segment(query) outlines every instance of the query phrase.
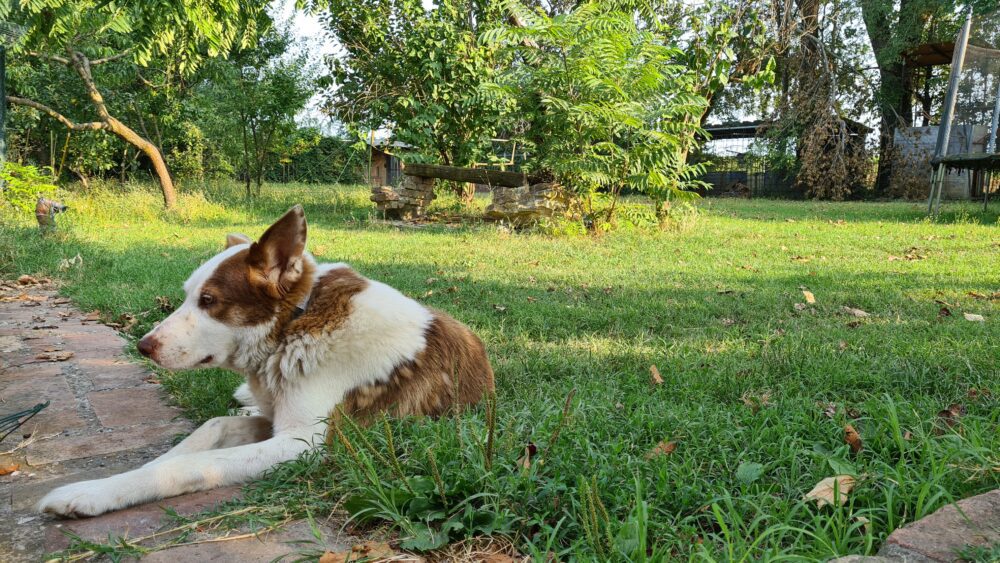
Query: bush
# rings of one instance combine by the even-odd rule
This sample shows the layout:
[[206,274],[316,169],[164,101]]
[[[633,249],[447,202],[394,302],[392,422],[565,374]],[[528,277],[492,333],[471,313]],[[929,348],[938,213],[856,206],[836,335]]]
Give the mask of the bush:
[[[5,162],[0,170],[0,204],[9,205],[28,212],[32,211],[38,197],[47,192],[54,192],[57,188],[51,182],[51,176],[35,167],[11,162]],[[43,170],[49,169],[46,166]]]

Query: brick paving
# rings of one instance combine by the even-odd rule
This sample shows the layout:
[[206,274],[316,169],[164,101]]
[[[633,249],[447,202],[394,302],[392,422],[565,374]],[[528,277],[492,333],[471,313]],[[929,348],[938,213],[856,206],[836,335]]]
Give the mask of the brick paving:
[[[60,298],[54,285],[44,280],[40,283],[0,282],[0,416],[28,409],[38,403],[50,401],[50,405],[0,443],[0,468],[18,464],[19,470],[0,478],[0,562],[40,561],[44,555],[68,546],[67,530],[87,539],[105,541],[111,536],[136,538],[158,530],[167,523],[161,519],[166,506],[181,514],[195,514],[239,494],[238,486],[187,495],[84,520],[60,520],[35,513],[33,507],[42,496],[59,485],[109,476],[134,468],[165,452],[178,438],[194,429],[175,407],[169,406],[151,371],[126,356],[127,341],[113,329],[97,322],[96,317],[75,309],[67,299]],[[263,538],[184,547],[160,552],[151,560],[191,561],[220,560],[266,561],[297,549],[288,540],[312,540],[309,532],[294,528]],[[331,532],[330,549],[342,548],[341,536]],[[44,357],[67,358],[51,362]],[[30,436],[35,441],[23,445]]]

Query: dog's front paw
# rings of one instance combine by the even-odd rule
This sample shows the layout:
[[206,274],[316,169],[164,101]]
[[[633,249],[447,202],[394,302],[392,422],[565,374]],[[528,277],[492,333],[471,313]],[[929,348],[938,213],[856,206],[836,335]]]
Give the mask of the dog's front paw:
[[40,500],[36,508],[40,512],[45,512],[64,517],[86,517],[99,515],[122,507],[122,502],[107,479],[80,482],[60,487],[52,491]]

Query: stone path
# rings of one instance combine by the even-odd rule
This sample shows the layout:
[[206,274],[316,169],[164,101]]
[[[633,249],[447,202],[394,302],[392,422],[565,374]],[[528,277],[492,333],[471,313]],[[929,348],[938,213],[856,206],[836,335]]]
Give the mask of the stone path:
[[[169,449],[176,438],[194,429],[176,408],[167,406],[153,373],[124,354],[127,343],[115,330],[96,321],[98,316],[73,309],[68,300],[59,297],[55,287],[43,279],[42,283],[0,282],[0,416],[22,411],[47,400],[51,404],[0,443],[0,474],[17,466],[18,470],[0,475],[0,562],[39,561],[43,555],[68,546],[67,530],[87,539],[107,541],[109,534],[134,538],[160,530],[163,507],[171,507],[180,514],[195,514],[239,494],[238,486],[170,499],[94,518],[79,520],[60,520],[34,513],[33,506],[43,495],[58,485],[112,475],[138,466]],[[304,540],[317,544],[308,528],[297,524],[266,537],[178,548],[152,554],[146,559],[172,562],[225,560],[266,561],[301,548],[286,542]],[[344,550],[343,537],[334,526],[323,531],[329,541],[319,542],[324,549]]]

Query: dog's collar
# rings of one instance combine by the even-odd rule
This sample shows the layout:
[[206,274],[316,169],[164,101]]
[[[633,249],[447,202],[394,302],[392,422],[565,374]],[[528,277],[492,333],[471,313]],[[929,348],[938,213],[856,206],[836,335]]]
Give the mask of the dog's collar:
[[304,299],[297,305],[293,313],[292,318],[294,320],[299,318],[305,312],[309,302],[311,296],[311,295],[306,295]]

